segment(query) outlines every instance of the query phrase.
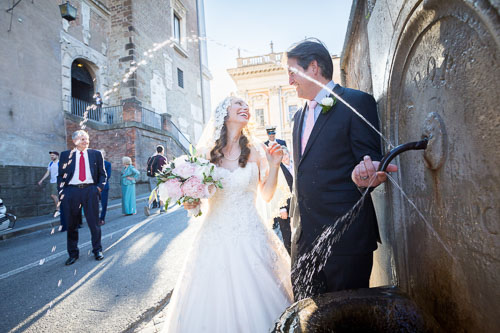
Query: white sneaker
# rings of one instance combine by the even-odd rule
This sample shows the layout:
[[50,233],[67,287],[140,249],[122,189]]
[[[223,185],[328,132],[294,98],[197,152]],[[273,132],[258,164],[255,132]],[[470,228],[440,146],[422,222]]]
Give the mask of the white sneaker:
[[58,218],[56,217],[60,216],[60,211],[58,210],[56,210],[53,215],[54,218]]

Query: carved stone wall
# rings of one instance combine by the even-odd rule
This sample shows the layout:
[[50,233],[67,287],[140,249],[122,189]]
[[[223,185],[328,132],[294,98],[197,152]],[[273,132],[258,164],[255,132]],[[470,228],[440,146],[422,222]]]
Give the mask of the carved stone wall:
[[[426,152],[406,152],[395,161],[400,168],[394,179],[402,191],[389,182],[374,193],[384,243],[376,253],[377,266],[372,277],[372,285],[396,283],[408,292],[421,306],[434,315],[445,331],[493,332],[500,327],[500,320],[497,314],[500,303],[499,281],[500,277],[500,171],[499,138],[500,118],[500,68],[499,64],[500,34],[499,3],[494,1],[463,1],[432,0],[422,1],[378,0],[363,19],[353,20],[343,57],[346,82],[354,82],[352,75],[360,70],[365,59],[356,61],[353,45],[368,42],[371,76],[362,78],[364,86],[372,86],[374,95],[378,103],[383,133],[394,145],[420,140],[423,134],[431,135],[430,146]],[[354,1],[353,12],[365,6],[364,2]]]

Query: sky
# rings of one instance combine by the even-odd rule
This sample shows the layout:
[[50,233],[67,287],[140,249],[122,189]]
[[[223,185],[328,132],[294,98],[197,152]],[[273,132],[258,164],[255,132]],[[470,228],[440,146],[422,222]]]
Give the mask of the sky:
[[254,56],[270,53],[270,41],[274,42],[274,52],[284,52],[294,43],[308,37],[315,37],[321,40],[327,47],[331,54],[341,55],[351,7],[352,0],[245,0],[205,0],[204,5],[205,9],[206,31],[207,37],[229,46],[224,47],[208,41],[208,66],[213,77],[211,84],[212,107],[233,91],[237,89],[226,70],[236,67],[237,48],[241,48],[241,57]]

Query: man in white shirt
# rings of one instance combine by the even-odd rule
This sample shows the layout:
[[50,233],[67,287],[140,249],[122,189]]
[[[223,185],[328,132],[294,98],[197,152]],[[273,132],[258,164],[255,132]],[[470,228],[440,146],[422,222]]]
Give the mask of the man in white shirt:
[[67,219],[67,248],[69,256],[65,264],[68,265],[75,263],[79,256],[78,243],[78,226],[81,219],[81,212],[82,206],[91,233],[92,245],[94,255],[96,260],[103,260],[103,256],[101,242],[101,229],[99,223],[99,200],[101,193],[105,186],[107,177],[105,169],[103,156],[99,150],[88,149],[89,143],[89,136],[85,131],[80,130],[73,133],[72,138],[75,145],[75,149],[62,152],[59,165],[58,180],[58,188],[62,189],[61,204],[63,214]]
[[51,161],[48,165],[47,170],[43,177],[39,180],[38,185],[41,186],[43,182],[46,178],[50,176],[49,187],[50,191],[50,195],[54,202],[55,206],[54,217],[56,217],[60,215],[58,195],[57,181],[59,161],[59,153],[55,151],[49,151]]

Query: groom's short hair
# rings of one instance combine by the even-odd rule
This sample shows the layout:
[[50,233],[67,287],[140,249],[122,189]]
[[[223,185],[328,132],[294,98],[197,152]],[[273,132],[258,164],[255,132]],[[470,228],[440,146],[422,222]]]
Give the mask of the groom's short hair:
[[313,60],[317,61],[319,67],[320,67],[322,76],[329,80],[331,80],[333,76],[333,64],[331,56],[329,52],[323,43],[319,40],[314,38],[310,38],[293,45],[289,51],[287,51],[287,57],[296,59],[298,64],[305,70],[307,69],[309,65]]

